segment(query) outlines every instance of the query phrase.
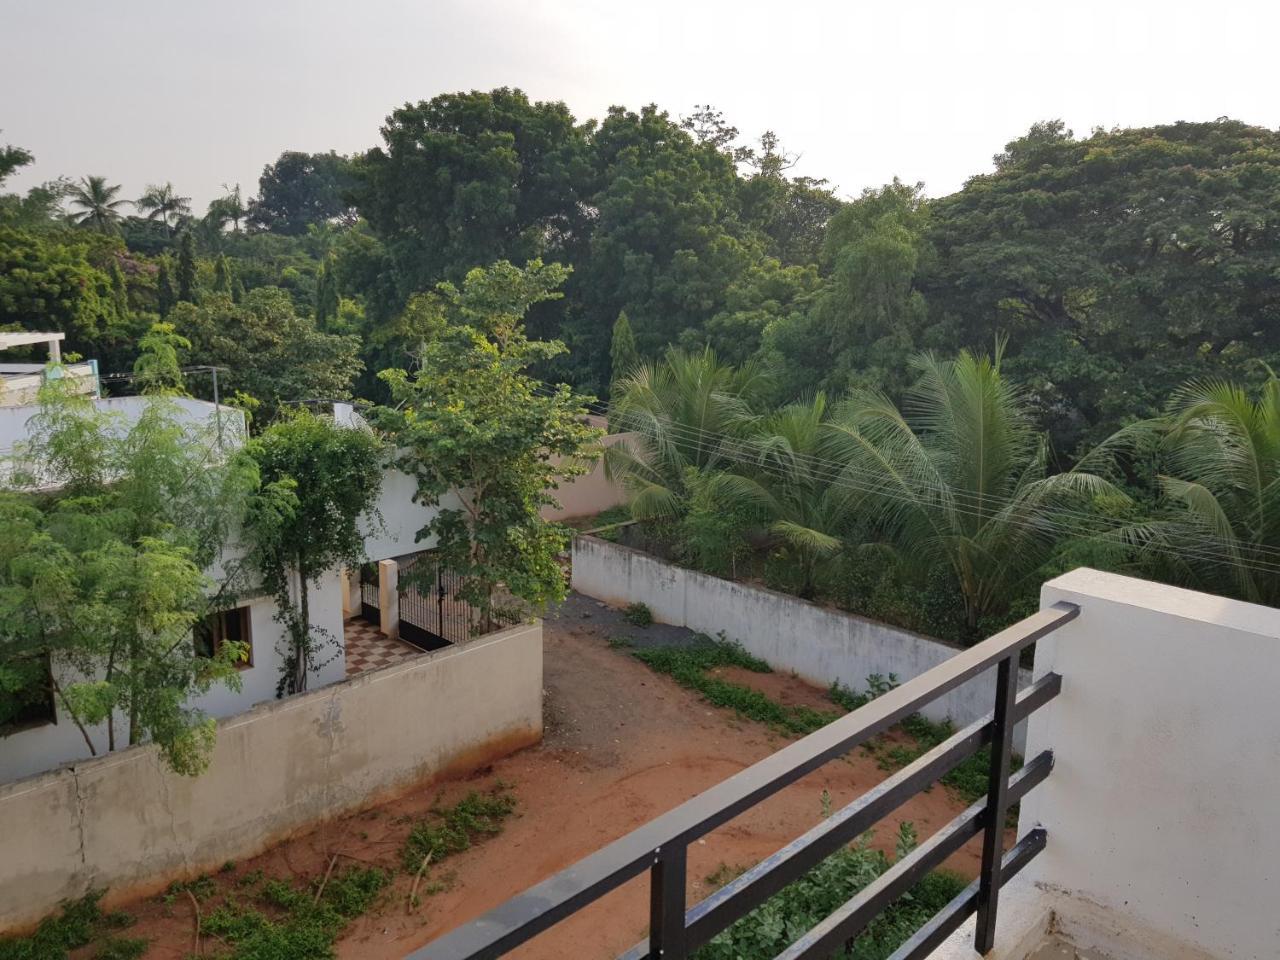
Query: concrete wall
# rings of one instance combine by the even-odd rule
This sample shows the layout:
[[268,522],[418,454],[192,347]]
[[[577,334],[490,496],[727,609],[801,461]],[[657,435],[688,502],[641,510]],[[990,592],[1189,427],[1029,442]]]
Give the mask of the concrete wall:
[[106,886],[112,899],[158,890],[171,880],[255,854],[289,834],[430,777],[477,766],[541,739],[542,631],[538,623],[517,626],[464,645],[432,653],[287,700],[273,702],[221,723],[211,768],[201,777],[187,778],[168,772],[152,747],[138,747],[0,787],[0,823],[6,824],[0,861],[0,930],[29,924],[56,908],[58,901]]
[[[1047,847],[1002,894],[994,960],[1023,960],[1050,928],[1079,946],[1129,960],[1271,960],[1280,956],[1277,884],[1280,880],[1280,704],[1280,610],[1080,568],[1043,586],[1042,607],[1063,600],[1079,605],[1081,615],[1037,644],[1035,674],[1060,673],[1062,694],[1029,719],[1028,755],[1052,748],[1056,762],[1052,775],[1021,802],[1020,834],[1038,823],[1048,831]],[[972,921],[933,954],[936,960],[975,960]]]
[[[275,618],[277,607],[269,596],[243,601],[250,609],[250,634],[252,646],[252,664],[239,670],[240,690],[220,685],[189,701],[189,706],[218,718],[239,714],[257,704],[275,700],[286,643],[284,626]],[[30,727],[0,738],[0,784],[29,776],[68,762],[86,760],[92,756],[82,734],[60,704],[55,704],[56,722]],[[331,639],[318,656],[318,668],[310,673],[309,684],[313,690],[344,679],[346,670],[343,636],[342,585],[339,571],[335,569],[313,584],[310,593],[310,611],[313,630]],[[107,751],[106,724],[91,728],[89,733],[100,756]],[[116,726],[118,736],[127,739],[128,721],[120,716]],[[79,679],[78,675],[63,670],[59,674],[64,681]]]
[[[718,578],[672,565],[642,552],[584,535],[574,539],[572,585],[579,592],[615,604],[646,603],[657,620],[713,635],[721,632],[776,668],[792,671],[811,682],[825,687],[836,681],[862,691],[870,674],[894,674],[903,682],[938,665],[957,653],[955,648],[932,639],[879,622],[819,606],[782,593]],[[966,683],[921,711],[938,722],[950,718],[960,726],[993,710],[994,669]],[[1024,686],[1031,676],[1024,670]]]
[[[603,458],[596,461],[589,472],[564,483],[552,492],[559,503],[559,507],[545,506],[540,513],[545,520],[559,521],[592,515],[627,502],[628,498],[622,487],[610,481],[605,473]],[[630,433],[605,435],[601,442],[604,448],[627,442],[635,435]],[[603,418],[592,418],[598,426],[605,426]]]

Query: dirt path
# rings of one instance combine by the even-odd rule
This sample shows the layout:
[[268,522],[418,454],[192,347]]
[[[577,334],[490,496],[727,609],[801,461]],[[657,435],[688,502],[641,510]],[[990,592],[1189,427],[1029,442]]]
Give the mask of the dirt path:
[[[238,877],[260,868],[270,875],[303,878],[323,873],[333,851],[394,869],[400,866],[400,846],[412,823],[442,797],[448,803],[501,780],[510,784],[520,806],[502,834],[456,856],[431,871],[432,881],[447,888],[424,898],[418,910],[406,911],[406,893],[412,880],[401,872],[384,903],[352,924],[338,944],[338,957],[365,960],[397,960],[445,931],[471,919],[692,796],[771,753],[790,741],[766,728],[709,705],[605,642],[618,631],[616,616],[578,597],[548,622],[545,631],[546,736],[543,744],[505,759],[467,779],[416,789],[390,804],[331,823],[215,877],[230,890]],[[741,868],[760,860],[819,821],[824,788],[838,808],[887,776],[873,758],[861,753],[830,764],[694,844],[689,851],[689,902],[705,897],[715,888],[705,879],[720,867]],[[643,937],[647,924],[647,880],[641,876],[511,955],[526,958],[611,958]],[[156,938],[148,958],[178,960],[191,950],[191,921],[185,909],[152,901],[125,906],[141,918],[133,935]],[[941,786],[915,798],[876,833],[875,846],[891,850],[898,819],[911,820],[922,838],[952,818],[963,807]],[[823,693],[783,674],[732,676],[737,683],[756,677],[770,695],[785,702],[826,705]],[[969,876],[976,874],[979,853],[973,844],[947,865]]]

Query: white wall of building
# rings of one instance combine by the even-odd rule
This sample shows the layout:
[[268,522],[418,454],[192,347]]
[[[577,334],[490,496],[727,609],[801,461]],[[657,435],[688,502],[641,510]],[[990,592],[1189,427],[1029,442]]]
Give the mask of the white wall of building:
[[[1052,774],[1022,801],[1019,833],[1039,824],[1047,830],[1047,847],[1002,894],[994,959],[1023,960],[1049,927],[1066,935],[1077,945],[1129,960],[1273,960],[1280,954],[1280,699],[1280,610],[1081,568],[1044,585],[1042,607],[1064,600],[1079,605],[1080,616],[1037,643],[1035,675],[1061,674],[1061,694],[1029,720],[1028,757],[1050,748],[1056,760]],[[933,954],[935,960],[974,960],[972,921]]]
[[[189,701],[191,706],[217,718],[232,716],[261,703],[274,700],[277,683],[280,677],[286,640],[284,627],[275,619],[276,605],[270,597],[259,597],[249,601],[253,664],[238,671],[242,687],[239,691],[220,685]],[[66,763],[84,760],[93,756],[80,731],[60,705],[56,705],[57,722],[22,729],[0,739],[0,783],[30,776]],[[346,666],[343,641],[342,584],[337,569],[323,576],[310,592],[311,621],[314,631],[324,630],[335,642],[326,646],[319,659],[321,666],[308,679],[312,690],[344,679]],[[105,723],[88,731],[99,756],[107,753],[107,731]],[[116,724],[118,744],[127,743],[128,721],[121,717]]]

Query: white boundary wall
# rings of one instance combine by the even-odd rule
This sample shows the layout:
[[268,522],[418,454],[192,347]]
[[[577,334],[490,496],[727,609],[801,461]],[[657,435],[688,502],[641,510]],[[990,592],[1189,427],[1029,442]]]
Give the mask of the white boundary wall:
[[211,768],[198,778],[184,777],[167,770],[153,746],[136,747],[0,786],[0,930],[28,925],[57,908],[59,901],[109,886],[109,901],[158,890],[171,880],[216,868],[226,861],[254,855],[288,835],[432,777],[473,768],[540,740],[542,729],[542,626],[535,623],[516,626],[462,646],[442,650],[285,700],[273,702],[221,722]]
[[[904,682],[938,665],[956,654],[958,649],[933,639],[873,620],[827,608],[778,592],[719,578],[669,564],[646,553],[588,536],[577,536],[573,543],[572,586],[578,592],[614,604],[645,603],[658,621],[713,635],[721,632],[776,669],[792,671],[809,682],[826,687],[835,681],[862,692],[870,674],[895,675]],[[922,714],[938,722],[949,718],[959,726],[973,721],[994,709],[995,668],[924,707]],[[1030,682],[1030,671],[1020,671],[1021,686]],[[1021,729],[1015,743],[1021,747]]]

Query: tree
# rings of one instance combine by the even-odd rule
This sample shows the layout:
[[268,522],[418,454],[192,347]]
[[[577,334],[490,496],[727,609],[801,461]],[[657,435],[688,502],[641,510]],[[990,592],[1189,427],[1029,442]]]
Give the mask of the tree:
[[625,311],[620,311],[613,328],[610,353],[611,365],[611,382],[615,383],[630,373],[639,363],[639,358],[630,324]]
[[117,233],[121,217],[117,209],[129,201],[115,198],[121,189],[120,185],[108,185],[104,176],[90,176],[84,178],[72,188],[69,197],[70,204],[81,212],[71,215],[72,222],[80,226],[89,227],[104,233]]
[[224,184],[225,194],[212,200],[208,206],[204,221],[210,225],[216,233],[221,233],[227,224],[231,224],[233,232],[239,233],[241,223],[248,214],[242,198],[240,185],[229,188]]
[[170,263],[168,256],[161,256],[157,274],[157,306],[160,317],[166,317],[179,299],[174,289],[171,278]]
[[[189,363],[226,368],[219,381],[227,396],[240,391],[262,402],[259,417],[270,421],[285,400],[340,400],[350,397],[352,383],[361,370],[358,338],[320,333],[312,319],[297,315],[289,294],[277,287],[258,287],[248,292],[239,304],[225,295],[206,295],[200,304],[180,303],[167,315],[179,334],[191,341]],[[200,389],[207,392],[208,386],[201,382]]]
[[1097,131],[1078,139],[1058,121],[1038,124],[996,156],[996,172],[972,178],[962,191],[931,203],[927,239],[938,255],[919,281],[932,310],[955,327],[959,344],[989,343],[996,330],[1009,336],[1008,371],[1028,382],[1040,412],[1054,423],[1055,447],[1068,447],[1109,434],[1128,418],[1159,416],[1166,398],[1186,380],[1233,376],[1251,357],[1269,361],[1280,352],[1280,290],[1274,282],[1280,251],[1280,132],[1224,118],[1216,121]]
[[31,152],[21,147],[7,144],[0,148],[0,185],[17,170],[34,162],[34,157]]
[[164,392],[173,393],[181,392],[184,384],[179,357],[180,351],[189,350],[191,345],[187,339],[177,334],[172,323],[153,323],[139,343],[139,356],[134,365],[135,383],[140,391],[146,393]]
[[1038,583],[1038,571],[1070,534],[1053,520],[1060,511],[1086,509],[1094,496],[1117,493],[1104,479],[1080,469],[1049,475],[1047,439],[1035,430],[1025,396],[1001,374],[999,350],[994,360],[962,352],[953,362],[922,354],[914,360],[921,377],[908,396],[903,413],[881,392],[863,391],[841,406],[828,430],[827,457],[840,464],[841,478],[853,498],[852,507],[874,522],[873,533],[895,549],[904,563],[924,575],[945,568],[963,599],[967,630],[976,638],[982,618],[1001,615],[1030,583]]
[[356,569],[364,559],[364,540],[357,521],[363,516],[375,513],[383,476],[383,455],[379,441],[368,430],[340,427],[330,419],[299,409],[270,426],[247,446],[247,453],[257,465],[264,491],[253,505],[246,526],[254,561],[265,589],[277,600],[277,617],[288,630],[290,645],[284,653],[284,669],[277,688],[278,695],[306,691],[310,674],[321,666],[324,646],[338,641],[311,623],[310,592],[322,576],[341,564]]
[[475,264],[560,256],[584,226],[579,184],[590,175],[584,136],[563,102],[531,103],[520,90],[501,88],[494,91],[446,94],[394,111],[383,128],[384,146],[369,151],[357,167],[360,182],[354,193],[361,213],[386,247],[401,300],[445,280],[459,282]]
[[351,159],[332,152],[311,154],[287,150],[272,164],[265,166],[259,181],[259,196],[249,203],[248,215],[251,222],[272,232],[293,236],[305,235],[309,227],[338,220],[349,221],[353,219],[352,206],[346,197],[355,185]]
[[[65,349],[91,353],[118,330],[121,319],[116,313],[110,275],[90,262],[88,245],[61,243],[56,237],[0,227],[0,325],[15,325],[21,329],[65,332],[69,337]],[[77,233],[87,241],[95,238],[88,234]]]
[[190,231],[185,231],[180,242],[176,274],[177,286],[177,300],[191,303],[196,303],[197,266],[194,237]]
[[690,330],[695,336],[724,303],[725,290],[760,256],[760,239],[740,221],[734,160],[709,142],[700,143],[653,105],[636,113],[613,107],[590,139],[598,187],[588,201],[596,213],[588,256],[576,263],[570,294],[574,301],[567,325],[569,339],[584,368],[574,371],[580,382],[606,386],[610,329],[620,310],[626,310],[641,355],[655,356]]
[[225,254],[219,254],[214,266],[214,278],[211,292],[230,295],[231,289],[231,270],[229,262]]
[[1193,381],[1178,389],[1170,400],[1168,416],[1131,425],[1113,437],[1107,446],[1115,449],[1150,448],[1153,442],[1161,470],[1155,479],[1166,511],[1120,529],[1118,538],[1137,547],[1140,556],[1161,579],[1270,606],[1280,605],[1280,579],[1271,556],[1280,545],[1280,380],[1269,373],[1255,399],[1246,389],[1223,380]]
[[178,773],[195,774],[207,766],[216,732],[213,720],[187,703],[218,684],[239,687],[235,662],[245,654],[241,644],[228,643],[209,657],[197,655],[191,629],[219,600],[203,571],[225,543],[258,479],[252,463],[238,457],[210,461],[207,446],[166,398],[155,396],[133,424],[126,426],[67,389],[65,381],[52,380],[41,393],[41,409],[30,425],[32,441],[19,452],[20,464],[29,466],[15,475],[16,485],[0,501],[0,687],[10,686],[16,678],[38,676],[95,755],[105,750],[151,740]]
[[172,184],[167,182],[162,185],[150,185],[134,204],[138,210],[146,214],[148,220],[158,220],[168,231],[169,236],[173,236],[176,226],[186,217],[190,215],[190,197],[179,196]]
[[316,277],[315,308],[315,320],[318,327],[323,328],[338,316],[340,300],[334,268],[334,258],[330,257],[322,261]]
[[721,363],[709,348],[692,354],[672,347],[659,362],[642,364],[618,382],[610,407],[610,426],[613,431],[635,433],[632,442],[610,446],[604,453],[605,471],[612,481],[621,483],[629,494],[631,511],[637,519],[677,520],[687,514],[693,494],[692,484],[699,475],[726,471],[734,462],[723,445],[724,437],[743,437],[768,383],[754,364],[738,368]]
[[[556,559],[567,543],[566,527],[542,519],[541,507],[556,503],[550,492],[560,480],[584,473],[594,455],[599,432],[585,425],[586,399],[573,395],[567,386],[547,387],[528,373],[528,368],[565,350],[561,343],[528,340],[522,320],[531,305],[557,296],[567,270],[534,260],[522,269],[504,261],[469,273],[460,289],[448,284],[411,302],[411,325],[421,346],[418,370],[384,370],[393,405],[377,410],[376,421],[402,452],[398,465],[417,479],[417,501],[440,511],[416,534],[419,541],[433,538],[440,561],[464,578],[459,595],[478,611],[486,628],[490,624],[495,590],[501,583],[515,598],[538,604],[565,596],[564,578]],[[444,498],[456,494],[458,507]]]

